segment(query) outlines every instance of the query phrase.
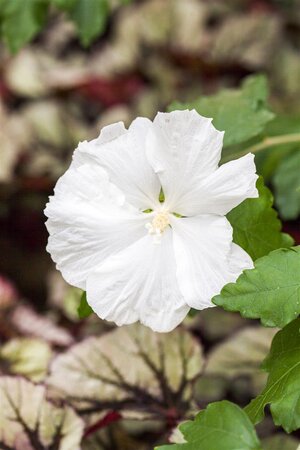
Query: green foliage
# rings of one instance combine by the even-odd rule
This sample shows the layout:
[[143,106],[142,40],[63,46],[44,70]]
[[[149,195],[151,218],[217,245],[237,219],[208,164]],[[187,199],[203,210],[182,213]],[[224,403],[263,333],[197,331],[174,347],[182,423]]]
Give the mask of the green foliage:
[[263,364],[263,369],[269,373],[268,381],[265,388],[262,393],[247,406],[246,410],[253,423],[258,423],[263,419],[265,406],[270,403],[274,424],[282,426],[288,433],[300,427],[300,335],[299,331],[300,325],[300,319],[296,319],[282,330],[277,333],[273,340],[270,352]]
[[227,401],[212,403],[204,410],[199,413],[194,420],[182,424],[178,427],[187,443],[161,446],[156,450],[217,450],[261,450],[261,446],[253,426],[244,411],[234,404]]
[[281,223],[277,216],[276,211],[272,208],[273,202],[273,197],[270,191],[264,184],[261,177],[257,182],[257,188],[259,192],[259,197],[252,199],[246,199],[243,203],[239,205],[230,212],[227,217],[233,228],[233,241],[240,246],[255,260],[267,254],[271,251],[283,247],[289,247],[293,245],[293,239],[288,235],[281,232]]
[[177,109],[195,109],[202,115],[213,118],[213,123],[218,130],[225,131],[224,140],[224,147],[239,144],[248,140],[256,136],[262,132],[266,124],[273,119],[274,114],[267,109],[266,102],[268,94],[267,83],[266,78],[262,75],[248,77],[244,82],[240,89],[228,89],[222,90],[215,95],[206,97],[206,96],[201,97],[194,102],[186,103],[173,102],[168,109],[171,111]]
[[275,188],[275,196],[277,205],[282,217],[288,220],[297,218],[300,213],[300,148],[299,150],[286,156],[279,165],[277,169],[273,180]]
[[[100,34],[104,32],[108,17],[110,8],[109,0],[8,0],[0,0],[0,26],[1,36],[7,46],[12,53],[16,53],[22,47],[33,39],[42,29],[45,25],[48,11],[50,6],[53,5],[59,10],[63,10],[76,26],[79,38],[82,45],[86,47],[90,45]],[[120,6],[129,4],[132,0],[119,0]]]
[[92,41],[100,34],[104,31],[108,16],[109,10],[109,5],[108,0],[52,0],[55,5],[65,11],[66,11],[71,20],[76,24],[77,29],[80,41],[85,47],[91,44]]
[[86,318],[92,314],[93,312],[92,308],[90,306],[87,302],[86,292],[83,292],[82,296],[81,297],[79,306],[77,312],[78,310],[78,315],[80,319],[82,319]]
[[297,317],[300,312],[300,246],[289,249],[279,249],[256,261],[254,269],[246,270],[241,274],[236,283],[227,284],[222,290],[220,295],[214,297],[213,302],[227,310],[232,311],[239,311],[243,317],[252,318],[259,318],[264,326],[273,326],[283,327]]
[[11,52],[15,53],[24,45],[27,43],[41,30],[45,23],[49,4],[48,0],[10,0],[8,1],[2,1],[0,4],[1,32],[2,37]]
[[[275,172],[283,159],[292,152],[299,148],[299,143],[283,143],[283,144],[272,146],[256,154],[255,162],[259,172],[267,182],[272,181]],[[269,123],[268,123],[265,129],[265,135],[269,137],[273,137],[285,135],[291,135],[300,133],[300,114],[287,115],[279,114]]]

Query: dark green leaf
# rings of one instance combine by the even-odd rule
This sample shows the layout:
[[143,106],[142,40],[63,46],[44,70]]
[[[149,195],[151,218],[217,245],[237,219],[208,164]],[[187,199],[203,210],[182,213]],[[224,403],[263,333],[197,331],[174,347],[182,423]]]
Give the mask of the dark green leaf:
[[289,247],[293,245],[293,239],[288,235],[281,232],[281,223],[277,216],[276,211],[272,208],[273,202],[273,197],[270,191],[264,184],[261,177],[257,182],[257,188],[259,192],[259,198],[247,199],[241,204],[232,210],[227,217],[233,228],[233,241],[244,249],[254,260],[261,257],[278,248]]
[[78,314],[80,319],[86,318],[92,314],[93,312],[92,308],[90,306],[87,302],[86,292],[83,292],[82,296],[80,300],[80,304],[78,308]]
[[289,249],[279,249],[256,261],[254,269],[246,270],[241,274],[236,283],[227,284],[222,290],[220,295],[214,297],[213,302],[227,310],[232,311],[239,311],[243,317],[250,318],[259,318],[265,326],[273,326],[283,327],[297,317],[300,313],[300,246]]
[[300,319],[296,319],[282,330],[277,333],[273,340],[270,352],[263,364],[263,369],[269,373],[268,381],[263,392],[246,407],[246,411],[254,424],[263,420],[265,405],[270,404],[271,411],[275,425],[281,425],[288,433],[300,427],[300,335],[299,331],[300,325]]
[[244,411],[236,405],[227,401],[212,403],[204,410],[199,413],[194,420],[182,424],[179,428],[186,442],[182,444],[166,445],[157,448],[157,450],[251,450],[261,450],[261,446],[253,426]]
[[92,41],[104,31],[109,11],[109,4],[108,0],[52,0],[57,7],[66,11],[70,18],[76,25],[79,37],[81,42],[84,46],[88,46]]
[[1,26],[2,37],[9,48],[11,52],[16,52],[24,45],[32,39],[41,29],[45,23],[49,2],[49,0],[10,0],[0,4],[1,9],[0,14],[2,23]]
[[223,90],[213,96],[206,97],[204,96],[193,102],[184,104],[175,102],[170,105],[169,110],[184,109],[196,109],[201,115],[213,118],[213,122],[216,128],[225,132],[224,139],[224,147],[239,144],[246,141],[262,132],[266,124],[275,116],[267,109],[266,104],[268,93],[266,78],[261,75],[249,77],[245,80],[240,89],[229,89]]
[[300,147],[297,151],[286,156],[279,165],[275,173],[273,180],[275,188],[275,197],[278,208],[282,217],[287,220],[296,219],[300,213]]

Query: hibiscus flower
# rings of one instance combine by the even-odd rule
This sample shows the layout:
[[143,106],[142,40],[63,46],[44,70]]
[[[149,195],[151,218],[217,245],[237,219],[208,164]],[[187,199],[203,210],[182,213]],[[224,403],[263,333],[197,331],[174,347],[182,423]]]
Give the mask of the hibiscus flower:
[[87,301],[98,316],[121,325],[139,321],[157,331],[163,332],[170,331],[182,321],[191,307],[199,310],[213,306],[211,299],[229,282],[234,282],[244,269],[253,268],[252,260],[242,248],[232,242],[232,228],[225,215],[247,198],[257,197],[254,156],[250,154],[219,167],[224,132],[216,131],[210,119],[200,116],[195,110],[158,113],[153,122],[145,118],[136,118],[127,131],[121,122],[105,127],[97,139],[79,144],[69,168],[56,184],[55,191],[45,209],[49,239],[47,249],[67,282],[87,291]]

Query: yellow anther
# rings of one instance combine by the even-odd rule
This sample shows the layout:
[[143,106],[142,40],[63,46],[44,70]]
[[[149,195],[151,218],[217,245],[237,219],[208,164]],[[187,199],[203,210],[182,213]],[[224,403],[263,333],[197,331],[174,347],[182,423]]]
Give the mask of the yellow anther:
[[155,231],[161,233],[170,225],[169,218],[169,216],[167,212],[159,212],[154,218],[152,222],[152,226]]
[[147,228],[149,234],[154,235],[155,243],[160,243],[160,241],[162,234],[169,225],[170,225],[169,216],[168,212],[164,211],[159,211],[155,216],[152,221],[153,222],[148,222],[146,225],[146,230]]

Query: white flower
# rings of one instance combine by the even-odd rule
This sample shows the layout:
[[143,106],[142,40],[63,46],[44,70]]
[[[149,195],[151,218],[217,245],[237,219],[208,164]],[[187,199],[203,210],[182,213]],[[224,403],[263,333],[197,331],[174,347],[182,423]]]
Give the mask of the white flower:
[[[181,322],[191,307],[201,309],[213,306],[211,299],[227,283],[235,280],[244,269],[253,267],[252,260],[245,251],[232,242],[232,228],[225,216],[233,208],[247,198],[257,197],[254,157],[250,154],[218,167],[222,147],[223,133],[216,130],[209,119],[202,117],[195,110],[158,113],[153,122],[144,118],[137,118],[127,131],[122,122],[105,127],[97,139],[79,144],[70,167],[57,183],[54,196],[50,198],[45,211],[48,219],[46,224],[50,235],[47,249],[66,280],[71,284],[87,291],[87,301],[101,318],[114,321],[119,325],[140,321],[154,330],[164,332],[171,330]],[[158,200],[163,191],[164,203]]]

